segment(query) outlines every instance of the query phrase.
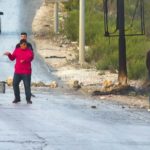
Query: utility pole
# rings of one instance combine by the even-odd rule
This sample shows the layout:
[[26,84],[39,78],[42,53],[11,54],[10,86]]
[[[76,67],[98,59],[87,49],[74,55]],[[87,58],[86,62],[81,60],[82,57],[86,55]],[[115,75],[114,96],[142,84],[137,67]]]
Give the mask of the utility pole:
[[125,23],[124,8],[124,0],[117,0],[117,6],[118,14],[117,12],[118,18],[118,22],[119,38],[119,69],[118,80],[120,85],[127,85],[127,74],[126,59],[126,46],[125,31]]
[[54,4],[54,33],[58,34],[59,32],[59,3],[62,2],[67,2],[70,0],[44,0],[44,2],[45,4],[52,3]]
[[81,66],[84,64],[85,60],[85,0],[80,0],[80,10],[79,25],[79,62]]
[[57,34],[59,30],[58,27],[59,29],[59,18],[58,14],[59,10],[59,2],[55,2],[54,5],[54,32]]

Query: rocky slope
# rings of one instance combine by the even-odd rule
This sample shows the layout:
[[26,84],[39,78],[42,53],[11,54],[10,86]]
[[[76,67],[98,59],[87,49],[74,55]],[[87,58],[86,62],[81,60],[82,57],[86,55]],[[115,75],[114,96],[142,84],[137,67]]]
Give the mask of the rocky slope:
[[[68,41],[64,35],[58,35],[54,34],[53,30],[54,18],[53,19],[54,5],[51,3],[44,3],[37,12],[35,17],[33,21],[32,27],[33,35],[34,35],[33,39],[36,45],[37,52],[43,57],[47,64],[51,66],[53,69],[52,73],[57,76],[67,84],[73,88],[77,89],[81,88],[83,92],[87,94],[91,94],[95,91],[99,91],[101,89],[110,88],[118,84],[117,81],[118,76],[117,73],[111,73],[108,71],[99,71],[92,67],[88,64],[82,67],[78,63],[78,42],[72,42]],[[131,107],[133,106],[137,106],[141,108],[148,108],[148,97],[140,95],[140,93],[137,97],[136,91],[132,91],[124,95],[116,94],[112,94],[105,95],[98,94],[95,98],[101,99],[112,100],[116,101],[125,105],[127,104]],[[59,13],[61,22],[62,24],[64,18],[66,14],[63,10],[63,5],[60,4],[60,11]],[[141,83],[141,81],[130,81],[130,85],[138,88]]]

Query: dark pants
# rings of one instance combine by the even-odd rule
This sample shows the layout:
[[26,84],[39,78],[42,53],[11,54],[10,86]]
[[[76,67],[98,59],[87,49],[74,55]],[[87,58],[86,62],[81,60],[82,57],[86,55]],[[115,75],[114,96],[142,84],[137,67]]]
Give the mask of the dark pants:
[[13,79],[13,86],[15,98],[16,100],[20,100],[20,93],[19,84],[21,81],[22,80],[23,80],[25,91],[26,99],[28,102],[31,98],[31,75],[29,74],[30,75],[22,74],[16,74],[15,72]]

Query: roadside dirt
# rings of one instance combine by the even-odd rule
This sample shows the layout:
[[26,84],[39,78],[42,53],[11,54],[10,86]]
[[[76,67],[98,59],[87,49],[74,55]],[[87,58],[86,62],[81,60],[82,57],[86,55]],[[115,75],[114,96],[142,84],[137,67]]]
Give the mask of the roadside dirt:
[[[99,71],[90,65],[86,64],[81,67],[78,63],[78,50],[79,50],[77,42],[71,42],[67,40],[65,36],[61,35],[55,35],[53,32],[53,19],[54,21],[53,15],[54,7],[52,3],[44,3],[37,12],[32,24],[33,38],[32,38],[36,45],[36,49],[38,53],[42,56],[47,64],[52,67],[52,74],[57,76],[69,86],[76,90],[80,90],[82,93],[87,94],[92,96],[96,99],[103,100],[111,100],[118,103],[121,103],[123,107],[127,105],[130,107],[136,107],[141,108],[148,109],[149,105],[148,92],[143,93],[141,88],[144,81],[127,81],[135,90],[131,90],[130,92],[124,94],[112,93],[101,95],[103,94],[92,94],[96,91],[100,91],[106,88],[110,90],[113,86],[118,84],[118,77],[117,73],[112,73],[109,71]],[[61,24],[63,24],[64,17],[67,17],[63,10],[63,6],[60,4],[60,13],[59,11],[60,16]],[[74,87],[74,84],[78,85]],[[141,92],[136,91],[141,91]]]

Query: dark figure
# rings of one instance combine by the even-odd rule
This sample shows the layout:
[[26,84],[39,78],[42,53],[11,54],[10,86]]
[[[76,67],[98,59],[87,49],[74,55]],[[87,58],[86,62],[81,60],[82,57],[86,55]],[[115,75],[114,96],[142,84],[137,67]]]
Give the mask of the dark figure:
[[150,81],[150,49],[147,53],[146,60],[146,65],[148,72],[148,78]]
[[26,99],[28,104],[32,104],[31,97],[31,72],[32,74],[31,61],[32,61],[34,56],[32,51],[27,47],[27,43],[26,40],[21,40],[20,43],[20,47],[15,49],[13,53],[12,54],[9,52],[5,52],[4,55],[8,56],[8,58],[12,61],[16,60],[15,67],[15,71],[13,79],[13,85],[15,100],[14,99],[13,103],[17,103],[21,101],[20,96],[20,92],[19,85],[22,79],[24,84],[25,90]]
[[[26,32],[22,32],[20,35],[20,40],[24,40],[23,39],[27,41],[27,46],[30,50],[34,51],[33,50],[31,43],[30,44],[27,40],[27,33]],[[20,47],[20,43],[19,42],[16,46],[16,48],[19,48]]]
[[[27,47],[31,50],[33,51],[33,46],[32,48],[31,42],[30,44],[27,40],[27,33],[26,32],[22,32],[20,35],[20,40],[24,40],[23,39],[27,41]],[[20,47],[20,43],[19,42],[16,46],[16,48],[19,48]],[[34,97],[35,97],[35,95],[31,93],[31,96]],[[31,78],[30,81],[31,82]],[[31,84],[32,83],[30,83],[30,84]]]

